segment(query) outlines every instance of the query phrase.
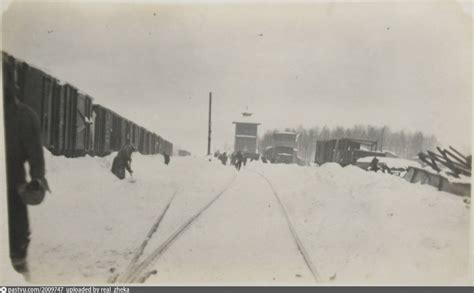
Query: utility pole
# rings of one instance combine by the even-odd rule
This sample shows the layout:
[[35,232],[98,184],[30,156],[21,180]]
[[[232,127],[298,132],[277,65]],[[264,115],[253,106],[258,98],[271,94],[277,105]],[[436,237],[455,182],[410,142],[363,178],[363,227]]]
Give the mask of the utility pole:
[[381,139],[380,151],[383,151],[383,146],[384,136],[385,126],[382,128]]
[[210,92],[209,95],[209,113],[208,130],[208,148],[207,155],[211,155],[211,119],[212,101],[212,92]]

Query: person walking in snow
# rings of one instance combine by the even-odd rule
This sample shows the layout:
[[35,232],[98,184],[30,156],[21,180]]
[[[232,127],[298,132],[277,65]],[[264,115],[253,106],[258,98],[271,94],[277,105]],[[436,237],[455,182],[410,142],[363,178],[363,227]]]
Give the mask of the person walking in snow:
[[220,154],[218,158],[221,162],[223,165],[227,165],[226,164],[228,158],[226,152],[225,152],[221,154]]
[[[9,254],[13,268],[28,280],[29,276],[27,261],[27,252],[30,241],[30,231],[27,204],[35,205],[41,203],[44,198],[45,192],[50,191],[45,176],[45,166],[39,117],[30,107],[16,100],[16,93],[17,89],[10,65],[4,60],[3,66],[5,142],[6,152],[6,165],[9,239],[10,249]],[[24,162],[28,162],[31,181],[27,183]]]
[[228,156],[226,152],[225,153],[224,151],[223,156],[222,162],[224,166],[227,164]]
[[132,177],[133,172],[131,168],[131,164],[132,158],[131,160],[132,153],[136,151],[135,147],[134,146],[130,144],[125,144],[121,149],[113,160],[111,172],[115,175],[121,180],[125,178],[126,174],[125,170],[127,170],[130,174]]
[[242,151],[238,151],[235,157],[235,163],[236,169],[240,171],[242,164],[243,160],[243,156],[241,152]]

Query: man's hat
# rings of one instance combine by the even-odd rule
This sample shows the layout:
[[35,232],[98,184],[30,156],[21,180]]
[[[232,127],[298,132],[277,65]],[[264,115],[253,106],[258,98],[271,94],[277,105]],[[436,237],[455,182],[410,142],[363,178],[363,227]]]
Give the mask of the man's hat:
[[36,205],[40,204],[44,200],[46,189],[46,187],[38,180],[32,180],[31,182],[23,184],[18,188],[18,192],[23,202],[28,205]]

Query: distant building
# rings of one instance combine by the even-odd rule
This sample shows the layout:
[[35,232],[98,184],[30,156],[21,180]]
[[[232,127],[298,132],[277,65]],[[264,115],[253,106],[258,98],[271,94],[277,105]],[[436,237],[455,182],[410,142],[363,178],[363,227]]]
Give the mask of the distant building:
[[178,156],[189,156],[192,154],[188,151],[180,149],[179,151],[178,149]]
[[257,149],[258,127],[259,123],[254,120],[252,116],[252,113],[244,112],[238,122],[234,121],[233,124],[235,124],[234,152],[240,151],[244,154],[252,156],[253,155],[257,155]]

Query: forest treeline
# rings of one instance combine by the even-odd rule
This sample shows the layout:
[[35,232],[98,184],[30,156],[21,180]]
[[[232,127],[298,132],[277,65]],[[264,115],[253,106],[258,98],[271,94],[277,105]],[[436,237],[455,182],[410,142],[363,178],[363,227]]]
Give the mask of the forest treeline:
[[[313,162],[314,158],[317,140],[322,140],[342,138],[364,139],[378,142],[378,150],[390,151],[403,158],[413,158],[421,151],[432,150],[437,146],[438,142],[434,135],[427,135],[419,131],[412,132],[404,130],[394,131],[388,127],[377,127],[370,125],[356,125],[351,128],[339,127],[330,128],[326,126],[322,127],[305,128],[301,126],[297,128],[287,128],[283,131],[293,131],[299,133],[298,142],[298,156],[306,162]],[[267,130],[259,140],[259,151],[262,153],[266,147],[274,145],[272,135],[276,130]]]

